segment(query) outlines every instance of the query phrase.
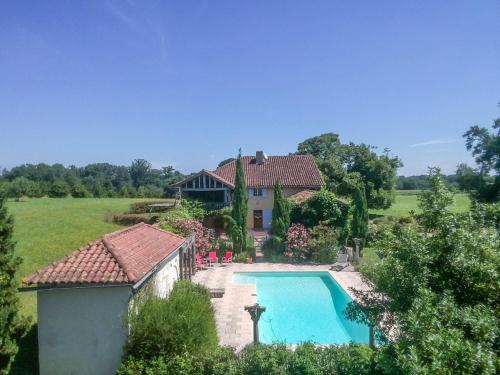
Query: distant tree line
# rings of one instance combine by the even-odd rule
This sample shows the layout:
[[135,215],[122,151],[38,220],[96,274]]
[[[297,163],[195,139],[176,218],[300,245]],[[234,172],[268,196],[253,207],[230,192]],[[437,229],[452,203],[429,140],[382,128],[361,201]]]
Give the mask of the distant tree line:
[[172,196],[174,192],[170,185],[183,179],[184,175],[170,166],[159,169],[154,169],[149,162],[143,159],[135,159],[130,166],[119,166],[106,163],[100,163],[92,164],[82,167],[71,166],[67,167],[61,164],[48,165],[43,163],[37,164],[26,164],[15,167],[10,170],[4,170],[0,177],[0,190],[4,191],[9,197],[17,198],[22,196],[35,197],[47,196],[52,197],[65,197],[70,195],[76,198],[93,197],[167,197]]
[[[399,176],[397,181],[396,190],[427,190],[431,188],[431,181],[428,175],[416,175],[414,176]],[[442,176],[444,182],[447,187],[453,190],[463,190],[463,189],[459,181],[459,175],[455,174],[453,174],[446,176]]]

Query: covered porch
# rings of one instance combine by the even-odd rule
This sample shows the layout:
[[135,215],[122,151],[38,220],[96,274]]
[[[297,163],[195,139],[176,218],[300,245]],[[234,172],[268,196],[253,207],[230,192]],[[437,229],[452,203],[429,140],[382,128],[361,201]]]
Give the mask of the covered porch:
[[225,207],[231,205],[232,197],[232,193],[234,186],[220,177],[209,171],[204,170],[172,186],[177,187],[177,199],[185,198],[192,199],[203,202],[211,209],[216,209]]

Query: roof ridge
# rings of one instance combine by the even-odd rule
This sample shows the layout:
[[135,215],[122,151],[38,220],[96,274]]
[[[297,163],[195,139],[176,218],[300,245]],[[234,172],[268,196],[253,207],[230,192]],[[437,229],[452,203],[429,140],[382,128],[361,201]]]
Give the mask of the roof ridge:
[[140,222],[131,226],[120,229],[110,233],[104,234],[102,238],[111,238],[116,236],[120,234],[126,233],[136,229],[141,226],[146,225],[144,222]]
[[130,270],[128,270],[126,266],[122,256],[118,253],[118,251],[115,246],[108,241],[104,236],[102,240],[103,243],[107,251],[109,251],[112,256],[113,256],[127,277],[130,281],[134,282],[138,281],[138,278],[136,274]]

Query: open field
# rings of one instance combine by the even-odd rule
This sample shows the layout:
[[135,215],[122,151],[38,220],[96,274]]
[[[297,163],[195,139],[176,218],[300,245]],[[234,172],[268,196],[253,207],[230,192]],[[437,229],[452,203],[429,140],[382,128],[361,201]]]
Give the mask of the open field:
[[[398,191],[396,194],[396,202],[388,209],[384,210],[376,209],[372,209],[369,211],[371,216],[375,215],[380,216],[385,216],[402,217],[409,216],[409,212],[412,210],[418,212],[417,202],[417,197],[418,191],[410,191],[414,193],[410,195],[409,191]],[[469,208],[470,202],[467,194],[460,193],[455,195],[455,202],[452,207],[452,211],[457,212],[466,212]]]
[[[107,220],[114,213],[119,213],[127,210],[131,203],[146,200],[138,198],[132,199],[125,198],[77,199],[69,198],[59,199],[41,198],[22,202],[8,201],[9,212],[14,215],[15,223],[14,238],[17,242],[16,253],[24,259],[20,268],[19,277],[25,276],[45,266],[106,233],[119,229],[121,227]],[[36,320],[36,294],[30,293],[20,293],[23,314],[31,316]]]

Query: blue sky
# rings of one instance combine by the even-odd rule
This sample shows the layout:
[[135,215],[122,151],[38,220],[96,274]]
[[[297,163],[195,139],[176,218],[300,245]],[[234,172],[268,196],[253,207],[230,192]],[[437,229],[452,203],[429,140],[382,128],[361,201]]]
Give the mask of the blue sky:
[[215,167],[218,161],[234,155],[240,146],[247,155],[260,148],[272,156],[294,151],[301,140],[327,132],[338,132],[344,142],[368,143],[401,156],[405,165],[400,174],[425,174],[428,165],[441,166],[446,173],[453,172],[458,162],[471,161],[461,136],[471,124],[490,126],[500,111],[500,2],[493,0],[471,1],[370,1],[334,0],[322,1],[103,1],[3,1],[0,16],[0,166],[40,162],[82,165],[102,161],[128,165],[133,158],[145,158],[157,166],[172,164],[183,172]]

